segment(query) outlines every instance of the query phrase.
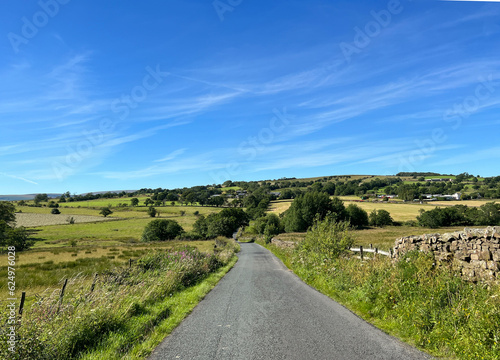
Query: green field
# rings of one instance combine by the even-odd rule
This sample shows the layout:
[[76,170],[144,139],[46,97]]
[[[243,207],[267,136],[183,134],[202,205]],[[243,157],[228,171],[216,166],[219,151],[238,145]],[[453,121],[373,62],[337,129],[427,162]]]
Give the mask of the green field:
[[[77,246],[107,246],[131,243],[137,243],[140,239],[144,227],[153,219],[146,213],[147,207],[141,208],[123,208],[111,209],[115,212],[107,218],[115,219],[115,221],[39,226],[30,228],[36,241],[34,248],[69,246],[72,241],[76,241]],[[187,231],[191,231],[193,223],[198,219],[194,212],[204,215],[220,211],[221,208],[194,206],[155,207],[161,214],[155,218],[163,218],[176,220]],[[86,215],[101,216],[98,209],[86,208],[60,208],[61,213],[68,216],[75,215]],[[29,207],[24,206],[16,208],[24,213],[46,214],[51,217],[49,208]],[[94,200],[97,204],[100,200]],[[89,204],[93,204],[92,200]]]

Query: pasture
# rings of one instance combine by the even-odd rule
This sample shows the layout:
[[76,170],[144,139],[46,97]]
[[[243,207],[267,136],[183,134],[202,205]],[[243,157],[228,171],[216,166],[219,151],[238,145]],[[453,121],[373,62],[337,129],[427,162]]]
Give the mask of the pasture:
[[[112,208],[113,214],[105,218],[99,214],[101,206],[107,206],[110,201],[106,199],[80,202],[62,203],[59,208],[61,215],[50,214],[52,208],[44,207],[16,206],[16,225],[26,227],[35,241],[34,245],[30,250],[16,253],[16,266],[18,270],[16,280],[19,289],[27,290],[31,293],[43,290],[44,287],[56,285],[62,279],[72,277],[78,274],[86,275],[107,270],[116,266],[122,266],[131,259],[135,259],[154,249],[169,249],[187,245],[196,247],[201,251],[213,250],[214,241],[174,241],[155,243],[144,243],[140,241],[144,228],[150,221],[159,218],[176,220],[186,231],[190,231],[199,214],[207,215],[221,210],[219,208],[195,206],[161,206],[156,208],[160,215],[154,218],[150,217],[145,206]],[[7,257],[0,257],[0,273],[7,271]],[[0,288],[6,287],[5,275],[0,282]],[[72,217],[75,222],[71,225],[67,219]],[[123,203],[123,199],[108,199],[119,200]]]
[[[400,202],[396,203],[382,202],[377,202],[359,201],[354,203],[369,213],[374,210],[385,210],[389,212],[394,221],[402,222],[412,220],[416,220],[416,218],[419,214],[420,209],[431,210],[437,206],[433,204],[420,204],[404,203]],[[289,208],[293,200],[279,200],[271,202],[269,211],[278,215]],[[344,196],[339,198],[344,201],[346,207],[351,203],[349,202],[360,198],[355,196]]]

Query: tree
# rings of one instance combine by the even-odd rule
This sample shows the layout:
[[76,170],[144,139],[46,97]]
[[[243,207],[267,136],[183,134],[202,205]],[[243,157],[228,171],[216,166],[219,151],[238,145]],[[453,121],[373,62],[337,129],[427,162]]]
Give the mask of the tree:
[[108,217],[107,216],[112,214],[114,212],[108,207],[103,207],[100,212],[99,214],[103,215],[104,217]]
[[165,241],[174,239],[182,233],[184,232],[182,226],[178,224],[175,220],[165,219],[156,219],[147,224],[143,232],[141,240],[144,242],[159,241]]
[[35,204],[37,205],[41,202],[46,201],[48,201],[48,195],[46,194],[37,194],[34,199]]
[[157,213],[156,209],[152,206],[149,207],[147,212],[150,217],[155,217]]
[[135,198],[130,199],[131,202],[131,206],[135,207],[136,206],[139,204],[139,199],[134,197]]
[[51,210],[51,214],[59,214],[61,213],[59,209],[57,208],[52,208]]
[[239,227],[248,225],[249,217],[242,209],[232,208],[225,208],[221,212],[208,215],[207,217],[201,216],[198,218],[193,227],[194,232],[205,238],[213,238],[219,236],[231,237],[232,235]]
[[224,203],[224,198],[221,196],[214,196],[216,197],[211,197],[209,200],[209,205],[214,205],[218,207],[223,205]]
[[271,235],[277,235],[283,232],[284,228],[278,216],[274,213],[270,213],[263,217],[259,218],[255,221],[254,227],[259,234],[265,234],[266,232]]
[[0,248],[4,248],[10,246],[14,246],[17,251],[22,251],[31,247],[34,242],[29,237],[27,232],[24,227],[15,228],[15,207],[11,202],[0,201]]
[[284,221],[285,231],[290,232],[305,232],[313,223],[317,216],[320,220],[324,219],[326,215],[330,213],[332,217],[335,221],[339,221],[345,219],[345,208],[342,201],[336,197],[330,200],[330,196],[326,193],[322,192],[308,192],[296,198],[290,207],[285,213],[283,221]]
[[149,206],[150,204],[154,204],[154,202],[151,198],[147,198],[144,202],[145,206]]
[[370,213],[369,218],[369,225],[372,226],[382,227],[387,225],[391,225],[393,224],[393,220],[388,211],[381,209],[383,210],[378,210],[378,211],[375,209]]
[[367,212],[365,210],[354,204],[350,204],[346,209],[347,218],[352,226],[359,227],[361,227],[369,225],[369,220]]
[[289,189],[285,189],[281,191],[281,195],[280,195],[279,199],[283,200],[286,199],[292,199],[294,196],[295,195],[293,191]]

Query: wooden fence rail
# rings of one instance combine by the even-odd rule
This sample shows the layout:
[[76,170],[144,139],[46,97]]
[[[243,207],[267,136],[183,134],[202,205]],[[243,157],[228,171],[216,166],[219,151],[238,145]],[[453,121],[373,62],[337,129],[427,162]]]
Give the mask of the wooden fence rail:
[[391,258],[392,258],[393,254],[392,255],[392,250],[391,248],[389,252],[380,250],[377,248],[372,248],[370,245],[370,249],[364,249],[362,245],[358,248],[350,248],[350,251],[357,252],[359,252],[361,260],[365,259],[364,258],[364,253],[373,253],[375,258],[376,255],[380,255],[387,256]]

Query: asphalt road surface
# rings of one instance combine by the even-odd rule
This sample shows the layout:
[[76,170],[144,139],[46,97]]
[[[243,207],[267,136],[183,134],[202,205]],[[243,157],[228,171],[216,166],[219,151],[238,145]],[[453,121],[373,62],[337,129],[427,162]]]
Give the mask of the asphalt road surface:
[[281,261],[260,245],[242,243],[239,260],[235,266],[180,325],[154,351],[149,360],[172,359],[194,360],[199,359],[267,359],[327,360],[337,359],[404,360],[429,359],[430,357],[391,337],[358,317],[337,303],[308,286],[284,266]]

